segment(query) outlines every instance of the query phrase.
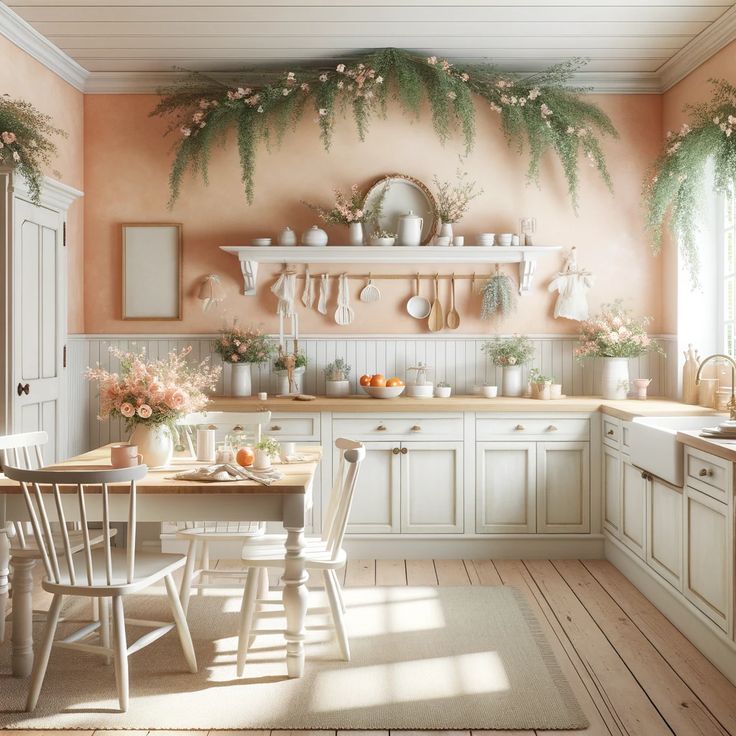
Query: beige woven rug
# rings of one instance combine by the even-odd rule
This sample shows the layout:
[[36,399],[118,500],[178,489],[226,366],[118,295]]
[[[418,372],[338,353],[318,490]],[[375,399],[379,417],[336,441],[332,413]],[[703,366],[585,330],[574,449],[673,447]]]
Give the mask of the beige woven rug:
[[[582,729],[588,724],[531,611],[518,591],[508,587],[374,587],[345,589],[353,661],[341,662],[324,607],[310,612],[306,676],[292,681],[286,677],[283,637],[278,633],[259,636],[249,657],[244,679],[236,679],[234,666],[240,598],[224,591],[193,598],[189,614],[199,667],[199,674],[186,673],[176,634],[169,634],[130,659],[131,704],[128,713],[118,714],[113,671],[100,658],[67,650],[54,649],[37,710],[32,715],[21,712],[28,682],[9,676],[9,645],[2,645],[0,664],[0,728],[197,729]],[[164,598],[151,595],[126,600],[126,615],[142,619],[166,618]],[[262,625],[276,630],[284,626],[279,607]],[[313,591],[311,603],[324,606],[320,591]],[[74,602],[72,613],[89,608]],[[129,630],[129,641],[139,632]]]

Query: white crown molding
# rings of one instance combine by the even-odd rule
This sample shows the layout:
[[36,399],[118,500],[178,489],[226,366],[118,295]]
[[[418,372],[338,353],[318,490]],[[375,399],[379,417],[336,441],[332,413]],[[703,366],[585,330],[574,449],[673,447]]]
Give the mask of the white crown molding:
[[728,10],[660,67],[657,72],[660,79],[662,93],[667,91],[732,41],[736,40],[736,5]]
[[[55,211],[66,211],[75,200],[84,196],[84,192],[45,175],[41,187],[39,204]],[[0,174],[11,176],[13,193],[21,197],[30,199],[31,192],[25,179],[10,167],[4,166],[0,168]]]
[[29,24],[4,4],[0,1],[0,33],[10,41],[53,72],[80,91],[85,92],[85,85],[90,73],[36,30]]

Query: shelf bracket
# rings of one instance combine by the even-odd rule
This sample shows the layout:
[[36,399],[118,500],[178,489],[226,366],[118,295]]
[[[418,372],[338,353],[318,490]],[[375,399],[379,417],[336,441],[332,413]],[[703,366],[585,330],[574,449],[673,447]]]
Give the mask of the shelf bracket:
[[243,295],[250,296],[256,295],[256,291],[258,267],[258,261],[247,260],[243,258],[239,258],[240,267],[243,279]]
[[522,295],[530,291],[534,273],[536,268],[536,257],[530,257],[527,253],[522,253],[519,263],[519,294]]

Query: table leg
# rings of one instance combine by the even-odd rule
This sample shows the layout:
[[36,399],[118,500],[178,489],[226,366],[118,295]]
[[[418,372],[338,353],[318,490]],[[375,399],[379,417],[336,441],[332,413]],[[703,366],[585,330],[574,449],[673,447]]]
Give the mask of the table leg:
[[7,603],[9,598],[9,577],[10,544],[8,536],[9,530],[7,524],[0,524],[0,644],[5,640],[5,623],[7,607]]
[[303,675],[305,658],[304,647],[308,592],[306,585],[309,576],[305,568],[304,525],[298,527],[286,526],[287,536],[285,541],[286,553],[283,580],[283,601],[287,622],[285,635],[287,654],[287,669],[289,677],[295,678]]
[[33,570],[36,561],[34,559],[13,557],[11,561],[13,593],[12,661],[12,674],[16,677],[27,677],[31,673],[33,662],[33,638],[32,634],[33,612],[32,598],[33,588]]

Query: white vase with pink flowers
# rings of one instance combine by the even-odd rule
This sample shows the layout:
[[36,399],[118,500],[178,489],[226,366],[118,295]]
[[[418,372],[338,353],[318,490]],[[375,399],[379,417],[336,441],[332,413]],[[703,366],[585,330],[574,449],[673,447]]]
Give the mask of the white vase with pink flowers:
[[245,397],[250,396],[252,392],[251,365],[263,363],[269,360],[273,354],[275,346],[271,338],[256,328],[241,328],[235,320],[232,327],[222,331],[215,345],[215,350],[222,358],[225,365],[231,366],[229,392],[230,396]]
[[143,463],[151,467],[164,467],[170,464],[173,451],[174,424],[183,416],[203,410],[209,402],[207,391],[214,391],[220,372],[220,367],[212,367],[207,359],[198,364],[188,362],[190,347],[179,352],[173,351],[164,359],[148,360],[146,354],[127,353],[114,348],[110,349],[111,356],[119,361],[119,370],[111,372],[99,367],[87,370],[86,377],[99,383],[99,419],[104,420],[111,416],[123,418],[130,433],[130,443],[137,445]]

